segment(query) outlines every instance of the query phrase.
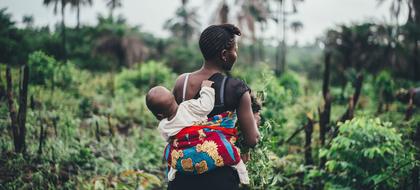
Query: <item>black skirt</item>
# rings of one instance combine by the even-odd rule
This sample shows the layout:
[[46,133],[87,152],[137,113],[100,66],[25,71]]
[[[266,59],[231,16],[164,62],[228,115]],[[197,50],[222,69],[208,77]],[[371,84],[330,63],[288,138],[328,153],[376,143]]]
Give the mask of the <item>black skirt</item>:
[[182,174],[179,172],[176,173],[175,179],[168,184],[168,190],[198,190],[196,189],[205,190],[239,190],[239,182],[240,184],[238,173],[233,168],[229,166],[218,168],[212,171],[208,172],[198,175],[194,175]]

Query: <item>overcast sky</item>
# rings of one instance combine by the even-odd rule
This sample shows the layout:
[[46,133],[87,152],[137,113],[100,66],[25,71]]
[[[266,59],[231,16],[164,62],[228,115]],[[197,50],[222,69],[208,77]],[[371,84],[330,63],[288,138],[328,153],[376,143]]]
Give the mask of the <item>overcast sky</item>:
[[[378,0],[305,0],[299,7],[299,12],[288,19],[291,21],[298,20],[302,22],[304,26],[303,30],[299,34],[288,33],[291,40],[297,39],[300,44],[310,43],[314,41],[316,37],[322,35],[325,30],[338,24],[368,21],[383,22],[390,22],[389,4],[378,6]],[[165,37],[170,34],[163,29],[163,25],[166,20],[174,15],[176,8],[180,6],[180,0],[123,0],[123,7],[117,10],[115,14],[122,14],[127,20],[129,24],[141,26],[142,30],[151,32],[161,37]],[[60,20],[60,15],[53,15],[53,6],[47,7],[42,5],[43,0],[0,0],[0,8],[6,7],[12,15],[14,20],[20,24],[23,15],[34,15],[36,25],[48,25],[52,26]],[[190,0],[190,7],[197,7],[201,23],[203,29],[208,25],[220,0]],[[105,4],[105,0],[93,0],[94,3],[92,7],[84,7],[81,12],[82,23],[87,24],[96,24],[96,20],[98,14],[108,14],[108,10]],[[75,10],[67,8],[67,22],[69,26],[74,26],[76,22]],[[272,25],[264,32],[264,36],[268,39],[278,35],[276,27]]]

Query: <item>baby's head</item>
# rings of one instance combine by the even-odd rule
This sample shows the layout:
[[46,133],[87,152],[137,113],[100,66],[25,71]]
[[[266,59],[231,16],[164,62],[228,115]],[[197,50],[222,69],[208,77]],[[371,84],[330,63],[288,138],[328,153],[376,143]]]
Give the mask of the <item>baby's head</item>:
[[174,96],[169,90],[162,86],[156,86],[149,90],[149,91],[146,96],[146,104],[148,108],[154,115],[158,120],[161,120],[165,118],[169,118],[172,114],[176,113],[177,105],[176,101]]

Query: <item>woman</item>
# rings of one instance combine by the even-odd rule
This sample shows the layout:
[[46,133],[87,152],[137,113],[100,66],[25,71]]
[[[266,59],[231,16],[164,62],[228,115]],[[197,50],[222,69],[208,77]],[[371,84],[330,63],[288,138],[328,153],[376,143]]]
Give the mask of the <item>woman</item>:
[[[214,25],[210,26],[203,31],[200,37],[199,43],[200,49],[205,60],[201,69],[190,73],[182,74],[177,80],[173,92],[178,104],[186,100],[198,97],[202,81],[207,80],[214,81],[213,87],[216,93],[215,107],[208,117],[228,111],[236,111],[240,130],[243,136],[245,145],[249,147],[254,147],[258,142],[259,136],[259,132],[254,119],[251,104],[250,88],[242,81],[232,78],[226,78],[222,73],[230,71],[237,58],[237,44],[235,39],[235,35],[240,36],[241,34],[239,29],[233,25],[229,24],[224,24],[220,25]],[[216,190],[230,190],[239,188],[239,179],[236,171],[231,167],[225,166],[197,175],[189,175],[178,172],[174,180],[169,182],[168,189],[171,190],[206,189]]]

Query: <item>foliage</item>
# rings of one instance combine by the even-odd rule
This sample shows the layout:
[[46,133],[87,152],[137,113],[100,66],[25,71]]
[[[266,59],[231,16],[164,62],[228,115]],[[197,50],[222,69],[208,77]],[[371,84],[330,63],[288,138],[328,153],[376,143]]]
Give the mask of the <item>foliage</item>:
[[5,7],[0,10],[0,34],[1,38],[0,39],[0,63],[15,64],[22,64],[23,61],[25,61],[26,54],[22,51],[26,48],[22,35],[16,27],[14,22],[11,19],[11,15],[7,13]]
[[123,69],[120,74],[115,77],[116,84],[116,88],[120,90],[127,91],[131,89],[137,89],[145,92],[152,87],[158,85],[162,85],[168,87],[170,87],[175,78],[175,76],[169,68],[162,63],[153,61],[148,61],[150,62],[145,63],[138,67],[133,69]]
[[73,64],[69,62],[65,64],[63,64],[55,60],[54,58],[47,55],[41,51],[37,51],[29,55],[28,63],[30,68],[30,83],[39,85],[43,85],[47,86],[51,88],[55,87],[68,88],[76,88],[77,86],[76,82],[78,78],[74,77],[77,72],[79,72]]
[[402,176],[407,170],[407,165],[413,161],[406,158],[403,151],[403,146],[401,136],[395,129],[391,128],[392,123],[386,123],[382,122],[378,119],[371,119],[364,117],[359,117],[339,125],[339,134],[332,142],[329,148],[321,151],[320,156],[325,156],[327,160],[326,166],[327,170],[327,187],[354,189],[398,189],[399,180],[395,176]]
[[395,91],[395,86],[394,82],[390,73],[385,71],[381,71],[376,78],[375,83],[376,93],[378,94],[379,98],[383,100],[384,102],[388,103],[392,102]]
[[177,73],[181,73],[190,72],[197,69],[202,66],[203,59],[200,51],[197,44],[186,47],[182,46],[179,41],[174,41],[167,45],[169,46],[166,51],[166,57],[165,59],[169,66]]
[[[10,133],[10,122],[6,96],[5,65],[0,66],[0,189],[165,189],[165,168],[162,162],[162,153],[165,143],[159,136],[156,129],[157,121],[145,106],[145,94],[150,87],[160,84],[170,89],[174,84],[176,73],[190,72],[200,67],[203,61],[198,45],[193,39],[197,33],[196,10],[187,7],[187,1],[178,9],[174,18],[168,20],[165,27],[175,35],[167,38],[159,38],[137,26],[130,26],[122,16],[113,17],[113,10],[121,5],[121,0],[108,0],[110,16],[98,16],[98,24],[74,28],[58,25],[54,28],[31,26],[32,18],[25,18],[26,27],[17,27],[5,8],[0,10],[0,63],[12,65],[28,64],[30,69],[30,80],[26,129],[28,146],[26,155],[12,153],[13,143]],[[420,84],[409,79],[418,79],[418,24],[411,22],[398,26],[373,23],[364,23],[338,26],[328,31],[323,39],[325,48],[317,44],[288,48],[287,63],[289,70],[279,77],[275,76],[272,67],[279,49],[265,42],[271,39],[256,38],[256,25],[264,29],[264,24],[269,18],[267,2],[253,2],[239,1],[240,9],[237,14],[250,30],[251,44],[245,40],[239,41],[238,60],[231,74],[243,80],[251,87],[253,95],[262,99],[263,107],[261,113],[263,124],[260,128],[261,138],[257,148],[250,150],[251,159],[247,164],[251,180],[250,189],[407,189],[412,186],[411,171],[414,166],[418,166],[418,146],[413,140],[413,133],[419,125],[418,107],[413,107],[413,118],[406,122],[407,103],[394,101],[395,90],[401,88],[410,89]],[[335,122],[347,109],[348,99],[355,93],[351,85],[358,73],[364,73],[365,78],[361,95],[354,114],[357,118],[340,124],[337,138],[327,137],[331,144],[321,147],[319,140],[319,118],[315,117],[318,107],[322,110],[324,102],[321,92],[321,82],[323,57],[322,52],[331,54],[331,73],[329,90],[332,100],[330,125],[335,126]],[[308,118],[314,119],[314,125],[311,146],[315,164],[306,166],[303,155],[305,135],[301,130]],[[228,4],[221,2],[220,16],[227,20]],[[12,72],[14,85],[20,82],[18,70]],[[377,112],[377,106],[385,102],[387,109],[383,112]],[[322,157],[327,159],[326,168],[318,167]],[[59,0],[44,1],[59,5]],[[71,0],[64,3],[91,2]],[[369,119],[374,113],[379,119]],[[18,97],[16,87],[11,91]],[[66,41],[64,52],[62,39]],[[61,35],[63,30],[66,34],[65,39]]]
[[339,25],[336,29],[332,29],[327,32],[323,40],[326,46],[326,50],[332,53],[332,68],[334,72],[332,72],[334,78],[340,78],[345,70],[352,68],[358,71],[364,70],[375,74],[384,69],[391,70],[393,75],[405,78],[417,80],[415,73],[420,71],[416,64],[416,57],[415,44],[411,44],[418,34],[418,26],[408,23],[396,29],[395,26],[382,24],[368,23],[349,25]]
[[42,51],[38,51],[29,55],[29,59],[28,63],[31,70],[30,81],[31,83],[36,84],[43,85],[52,84],[55,72],[55,69],[59,66],[57,61],[53,58],[48,56],[43,52]]
[[281,75],[279,79],[279,84],[283,86],[287,89],[291,91],[293,97],[298,97],[301,93],[300,85],[298,80],[297,79],[295,75],[289,72],[286,72]]

